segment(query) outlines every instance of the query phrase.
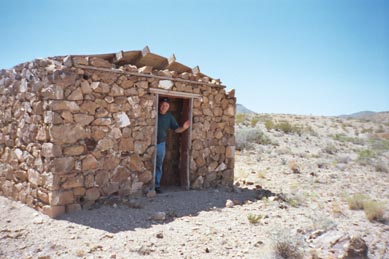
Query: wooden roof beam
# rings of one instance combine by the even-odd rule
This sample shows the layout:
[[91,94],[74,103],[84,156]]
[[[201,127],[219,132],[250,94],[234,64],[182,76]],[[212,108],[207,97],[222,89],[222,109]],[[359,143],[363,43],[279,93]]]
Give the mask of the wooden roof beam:
[[188,67],[176,61],[176,58],[174,54],[172,54],[172,55],[168,60],[169,65],[168,63],[167,69],[174,71],[180,74],[180,73],[187,72],[191,72],[191,69]]
[[168,65],[168,59],[166,59],[166,58],[153,53],[152,54],[148,46],[147,46],[142,50],[141,54],[141,58],[137,61],[135,65],[138,67],[149,66],[153,67],[154,69],[161,70],[165,69]]

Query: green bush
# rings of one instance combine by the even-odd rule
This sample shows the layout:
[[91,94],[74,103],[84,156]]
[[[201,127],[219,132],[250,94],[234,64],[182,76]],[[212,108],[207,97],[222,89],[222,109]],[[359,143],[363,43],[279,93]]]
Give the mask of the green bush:
[[253,117],[251,120],[251,126],[254,127],[255,127],[259,120],[259,117]]
[[266,120],[265,122],[265,126],[268,131],[271,131],[269,130],[274,129],[274,124],[272,120]]
[[358,153],[358,161],[362,163],[366,163],[371,159],[375,157],[376,157],[376,153],[374,151],[367,149],[363,150],[360,150]]
[[265,120],[265,126],[268,131],[272,129],[276,130],[277,131],[281,131],[287,134],[291,133],[295,133],[299,135],[303,132],[303,128],[300,126],[296,126],[292,125],[287,121],[280,121],[279,123],[275,123],[271,120],[267,120],[266,122]]
[[235,123],[238,124],[242,124],[246,119],[246,115],[241,113],[237,113],[239,114],[236,114],[235,119]]

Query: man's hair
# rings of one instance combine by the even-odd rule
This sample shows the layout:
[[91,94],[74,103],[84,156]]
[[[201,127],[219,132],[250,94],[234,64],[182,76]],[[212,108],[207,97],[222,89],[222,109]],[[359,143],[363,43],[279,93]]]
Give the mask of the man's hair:
[[161,103],[164,102],[170,103],[170,101],[168,97],[164,97],[160,98],[159,102]]

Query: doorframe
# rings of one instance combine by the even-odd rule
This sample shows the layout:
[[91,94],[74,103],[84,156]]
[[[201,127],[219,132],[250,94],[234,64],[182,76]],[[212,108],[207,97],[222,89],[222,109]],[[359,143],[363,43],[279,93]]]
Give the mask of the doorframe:
[[188,137],[187,154],[186,161],[187,159],[186,168],[186,190],[190,190],[190,179],[189,175],[190,167],[190,156],[192,132],[193,110],[193,102],[194,98],[203,98],[200,94],[172,91],[164,89],[153,88],[149,88],[149,93],[155,94],[155,105],[156,109],[155,116],[155,132],[154,136],[155,150],[153,160],[153,173],[152,186],[153,190],[155,187],[156,167],[155,169],[156,163],[156,157],[157,153],[156,151],[157,139],[158,123],[158,119],[159,99],[160,95],[171,97],[186,99],[189,99],[189,110],[188,119],[190,122],[190,126],[188,129]]

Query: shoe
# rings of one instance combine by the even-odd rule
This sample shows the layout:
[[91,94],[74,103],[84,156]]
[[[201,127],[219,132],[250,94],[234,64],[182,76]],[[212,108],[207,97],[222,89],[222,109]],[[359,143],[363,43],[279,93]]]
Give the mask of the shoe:
[[155,189],[156,193],[160,194],[161,193],[163,192],[161,191],[160,187],[156,187]]

